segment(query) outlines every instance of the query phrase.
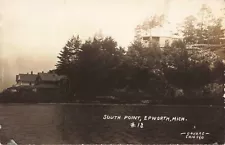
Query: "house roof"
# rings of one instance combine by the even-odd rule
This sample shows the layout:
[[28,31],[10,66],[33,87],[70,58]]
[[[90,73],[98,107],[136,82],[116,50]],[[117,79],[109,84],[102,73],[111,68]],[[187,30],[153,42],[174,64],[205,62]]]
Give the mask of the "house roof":
[[40,73],[38,74],[43,81],[58,81],[66,77],[64,76],[60,76],[56,74],[52,73]]
[[155,27],[157,28],[153,28],[150,32],[144,32],[140,35],[143,37],[150,37],[150,36],[154,37],[158,37],[171,38],[180,39],[183,37],[175,35],[174,36],[174,32],[168,29],[160,27]]
[[35,74],[20,74],[18,75],[17,76],[17,80],[16,78],[17,81],[28,82],[35,82],[35,81],[37,77],[37,75]]

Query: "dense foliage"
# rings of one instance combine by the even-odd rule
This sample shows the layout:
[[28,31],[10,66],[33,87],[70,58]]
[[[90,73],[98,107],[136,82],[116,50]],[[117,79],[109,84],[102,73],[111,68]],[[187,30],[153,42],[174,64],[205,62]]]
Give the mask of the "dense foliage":
[[[199,16],[203,19],[198,19],[194,16],[188,16],[185,20],[181,31],[185,39],[181,40],[176,40],[170,45],[166,45],[164,49],[159,48],[156,44],[152,43],[149,46],[143,45],[140,39],[136,39],[128,48],[127,50],[118,46],[116,41],[110,37],[95,37],[84,42],[80,41],[79,36],[73,36],[59,54],[56,73],[68,76],[70,92],[79,96],[92,98],[93,96],[106,95],[129,96],[141,96],[161,98],[175,97],[182,96],[187,98],[213,96],[222,96],[223,90],[223,71],[225,67],[221,60],[209,49],[188,49],[188,44],[203,43],[211,43],[218,44],[221,34],[221,29],[222,18],[214,18],[210,9],[204,4],[199,12]],[[146,21],[143,26],[139,26],[140,29],[151,29],[157,26],[160,26],[163,21],[163,16],[158,17],[153,17],[150,21]]]
[[153,97],[157,97],[176,96],[178,90],[182,91],[181,95],[187,96],[192,96],[197,93],[203,95],[205,91],[210,85],[215,84],[222,85],[222,73],[224,68],[224,64],[209,50],[188,50],[181,40],[173,42],[172,46],[169,46],[162,50],[156,46],[152,45],[147,47],[138,41],[133,42],[129,47],[127,51],[120,47],[118,47],[116,41],[109,37],[99,39],[95,38],[88,40],[83,43],[82,44],[78,37],[72,37],[72,38],[63,49],[60,53],[56,71],[60,74],[67,75],[70,81],[70,91],[80,96],[84,96],[88,97],[93,96],[118,94],[123,92],[126,94]]
[[180,30],[182,33],[184,37],[184,41],[187,43],[192,44],[200,43],[198,44],[219,44],[220,42],[220,37],[224,35],[222,29],[222,24],[224,17],[217,17],[213,15],[212,11],[209,6],[205,5],[202,5],[201,9],[199,11],[196,16],[192,15],[189,16],[185,18],[184,22]]

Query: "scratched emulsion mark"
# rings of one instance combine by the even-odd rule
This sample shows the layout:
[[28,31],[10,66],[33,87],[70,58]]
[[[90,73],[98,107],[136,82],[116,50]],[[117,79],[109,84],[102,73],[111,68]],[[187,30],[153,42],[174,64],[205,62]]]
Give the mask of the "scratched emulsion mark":
[[127,124],[131,127],[129,128],[144,128],[144,122],[142,121],[153,121],[170,122],[184,122],[188,120],[184,117],[178,116],[169,117],[171,116],[133,116],[123,115],[125,116],[117,115],[119,116],[111,115],[106,115],[106,113],[103,117],[103,120],[127,120],[131,122]]

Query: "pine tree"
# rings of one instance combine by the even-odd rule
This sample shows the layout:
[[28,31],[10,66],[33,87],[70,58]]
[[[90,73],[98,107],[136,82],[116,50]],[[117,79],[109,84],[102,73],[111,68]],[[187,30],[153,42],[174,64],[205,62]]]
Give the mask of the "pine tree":
[[76,36],[72,36],[72,37],[63,48],[60,52],[58,57],[57,57],[59,60],[57,64],[56,65],[56,69],[57,73],[67,75],[67,77],[70,73],[71,68],[74,63],[76,62],[79,51],[80,53],[81,39],[80,41],[79,36],[75,37]]
[[197,37],[196,36],[196,28],[195,23],[196,25],[196,19],[195,17],[191,15],[191,16],[186,17],[184,21],[184,23],[182,27],[183,28],[182,31],[184,38],[185,43],[188,44],[195,44],[196,42]]
[[205,4],[204,3],[198,13],[198,19],[199,21],[197,25],[197,37],[198,43],[202,44],[206,44],[209,43],[209,38],[210,36],[209,31],[209,27],[212,26],[212,22],[213,23],[215,18],[210,7],[207,5]]
[[71,52],[70,50],[66,45],[60,52],[58,57],[57,57],[59,60],[57,64],[56,65],[56,70],[58,74],[68,74],[68,72],[67,72],[69,68],[70,62],[71,64],[71,57],[70,59]]

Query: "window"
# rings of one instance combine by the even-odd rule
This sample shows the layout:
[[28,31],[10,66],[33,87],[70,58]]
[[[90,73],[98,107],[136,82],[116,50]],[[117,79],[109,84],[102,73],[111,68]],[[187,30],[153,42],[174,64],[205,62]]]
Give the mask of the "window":
[[160,38],[161,37],[152,37],[152,40],[156,42],[159,42]]
[[151,38],[149,37],[144,37],[141,39],[145,40],[149,40]]

